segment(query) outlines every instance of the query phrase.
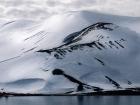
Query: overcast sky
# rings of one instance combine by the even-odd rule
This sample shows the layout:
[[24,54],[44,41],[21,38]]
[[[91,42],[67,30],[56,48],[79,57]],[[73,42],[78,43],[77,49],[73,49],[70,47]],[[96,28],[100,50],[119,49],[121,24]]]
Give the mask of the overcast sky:
[[60,13],[68,11],[87,10],[93,10],[105,13],[115,14],[119,15],[138,16],[140,17],[140,0],[0,0],[0,18],[7,18],[14,19],[12,18],[20,19],[22,18],[38,20],[45,18],[53,14]]

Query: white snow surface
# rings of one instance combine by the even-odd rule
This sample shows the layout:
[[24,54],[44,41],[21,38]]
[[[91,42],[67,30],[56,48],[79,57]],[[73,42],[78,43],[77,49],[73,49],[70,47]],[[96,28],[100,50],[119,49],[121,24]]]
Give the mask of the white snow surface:
[[[57,68],[62,69],[65,73],[70,75],[83,82],[90,85],[100,87],[104,89],[110,89],[108,90],[117,89],[104,77],[107,76],[111,78],[118,83],[119,83],[122,88],[131,87],[140,87],[140,29],[139,31],[140,24],[140,17],[132,17],[111,15],[88,11],[75,11],[63,14],[55,15],[41,22],[26,20],[4,21],[5,20],[0,21],[0,85],[1,91],[9,92],[32,93],[61,93],[75,89],[76,91],[77,84],[71,82],[63,76],[52,75],[52,71]],[[110,27],[114,28],[112,31],[100,29],[101,30],[94,30],[90,31],[87,35],[83,36],[81,40],[72,44],[73,45],[88,43],[98,40],[100,37],[104,37],[99,41],[106,46],[105,48],[99,49],[96,47],[91,48],[89,47],[83,47],[83,50],[78,49],[71,52],[67,52],[65,56],[62,57],[62,59],[57,59],[51,54],[44,53],[36,51],[55,48],[64,44],[63,40],[70,34],[80,31],[85,28],[89,26],[98,22],[102,22],[113,23]],[[122,46],[116,43],[115,46],[109,47],[109,41],[116,42],[114,41],[119,41]],[[96,58],[100,59],[104,64],[103,66]],[[68,45],[63,47],[66,48],[70,46]],[[128,84],[128,81],[133,84]]]

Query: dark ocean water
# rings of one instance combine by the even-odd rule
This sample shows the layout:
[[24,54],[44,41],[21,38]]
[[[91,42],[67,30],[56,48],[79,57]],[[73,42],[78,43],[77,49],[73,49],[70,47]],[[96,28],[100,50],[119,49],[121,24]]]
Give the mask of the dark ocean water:
[[5,98],[7,97],[1,97],[0,100],[0,105],[140,105],[140,96],[33,96],[31,97],[11,97]]

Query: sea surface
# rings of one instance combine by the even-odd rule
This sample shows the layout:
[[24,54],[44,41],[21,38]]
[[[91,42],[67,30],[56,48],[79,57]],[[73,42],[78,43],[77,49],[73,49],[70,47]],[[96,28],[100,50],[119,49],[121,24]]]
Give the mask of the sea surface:
[[22,97],[16,96],[18,97],[0,97],[0,105],[140,105],[140,96],[31,96],[27,97],[27,96]]

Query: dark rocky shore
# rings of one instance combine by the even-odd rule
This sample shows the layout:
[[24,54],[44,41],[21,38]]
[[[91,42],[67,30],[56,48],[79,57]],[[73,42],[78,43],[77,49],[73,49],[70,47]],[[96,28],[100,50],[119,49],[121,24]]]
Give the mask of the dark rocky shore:
[[108,96],[115,95],[140,95],[140,88],[128,88],[124,90],[117,90],[103,91],[95,92],[81,93],[69,93],[71,94],[66,93],[62,93],[52,94],[48,94],[34,93],[16,93],[12,92],[8,93],[6,92],[2,92],[0,93],[0,97],[4,97],[15,96],[92,96],[96,95],[94,96],[100,95],[104,95]]

